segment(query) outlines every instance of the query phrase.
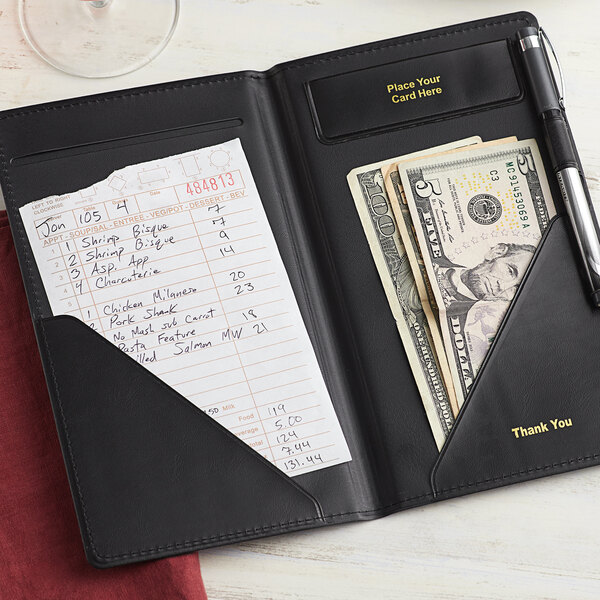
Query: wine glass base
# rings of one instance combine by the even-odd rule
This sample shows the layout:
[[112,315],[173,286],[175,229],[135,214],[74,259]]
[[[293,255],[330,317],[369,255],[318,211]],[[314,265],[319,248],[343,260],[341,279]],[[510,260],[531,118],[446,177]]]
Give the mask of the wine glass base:
[[89,78],[99,78],[119,76],[136,70],[152,61],[165,48],[173,34],[179,17],[179,0],[19,0],[19,18],[27,41],[44,60],[54,67],[69,74]]

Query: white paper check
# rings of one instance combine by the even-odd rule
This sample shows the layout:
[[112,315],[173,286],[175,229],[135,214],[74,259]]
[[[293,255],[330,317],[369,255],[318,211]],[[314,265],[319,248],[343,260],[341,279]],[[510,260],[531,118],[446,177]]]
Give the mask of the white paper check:
[[320,370],[287,275],[239,139],[221,145],[124,168],[85,190],[39,200],[21,208],[21,214],[53,313],[75,315],[291,476],[352,460]]

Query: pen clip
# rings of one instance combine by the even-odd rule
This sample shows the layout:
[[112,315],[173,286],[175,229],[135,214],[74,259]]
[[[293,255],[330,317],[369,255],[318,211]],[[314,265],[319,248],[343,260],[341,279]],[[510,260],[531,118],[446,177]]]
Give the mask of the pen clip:
[[[548,36],[543,28],[539,27],[538,32],[538,36],[540,40],[540,43],[546,55],[554,83],[559,94],[559,103],[562,109],[565,110],[565,83],[563,73],[560,62],[552,44]],[[558,84],[554,65],[555,64],[558,70],[560,85]],[[549,61],[549,56],[548,48],[553,58],[553,62]]]

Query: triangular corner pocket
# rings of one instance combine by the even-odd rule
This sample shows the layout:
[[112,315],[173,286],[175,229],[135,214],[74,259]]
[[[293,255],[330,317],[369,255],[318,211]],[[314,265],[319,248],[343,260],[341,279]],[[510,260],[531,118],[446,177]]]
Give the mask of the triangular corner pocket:
[[600,386],[600,311],[593,309],[578,268],[579,259],[569,238],[567,219],[558,217],[552,224],[543,241],[472,389],[452,433],[443,449],[432,474],[432,485],[438,497],[457,495],[575,468],[599,462],[600,410],[598,395]]
[[96,566],[109,566],[186,552],[205,547],[268,534],[320,525],[321,515],[318,504],[294,482],[228,431],[78,319],[68,316],[56,316],[39,322],[40,345],[60,437],[88,560]]

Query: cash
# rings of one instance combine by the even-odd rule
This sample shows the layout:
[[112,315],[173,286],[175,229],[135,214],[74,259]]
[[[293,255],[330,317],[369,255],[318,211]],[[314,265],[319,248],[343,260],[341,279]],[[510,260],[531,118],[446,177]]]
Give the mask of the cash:
[[432,330],[417,288],[407,252],[399,233],[398,228],[385,187],[382,170],[400,161],[479,143],[482,139],[474,137],[425,151],[399,157],[357,168],[349,173],[348,181],[357,210],[402,341],[438,448],[442,446],[454,423],[458,408],[450,371],[444,352],[438,356],[435,345],[443,349],[440,332],[437,324]]
[[474,137],[453,143],[357,168],[347,176],[357,210],[413,373],[438,449],[442,446],[466,397],[542,235],[555,211],[536,140],[517,141],[514,137],[483,143],[480,138]]
[[398,171],[432,293],[439,311],[439,324],[459,406],[466,397],[542,235],[555,211],[536,140],[504,142],[491,148],[477,147],[442,156],[423,158],[400,164]]
[[[403,162],[409,162],[415,158],[405,157],[404,161],[399,161],[385,167],[383,171],[385,184],[399,232],[410,262],[421,302],[432,333],[432,338],[437,355],[441,357],[444,364],[448,364],[446,357],[446,352],[440,332],[439,310],[437,304],[421,252],[399,172],[399,168]],[[511,137],[484,143],[480,141],[476,144],[478,150],[500,144],[517,141],[516,137]],[[465,147],[461,147],[439,152],[427,154],[429,161],[438,156],[445,156],[462,151]],[[457,402],[456,411],[458,413],[458,404],[462,405],[464,398],[460,388],[454,390],[454,383],[449,382]]]

